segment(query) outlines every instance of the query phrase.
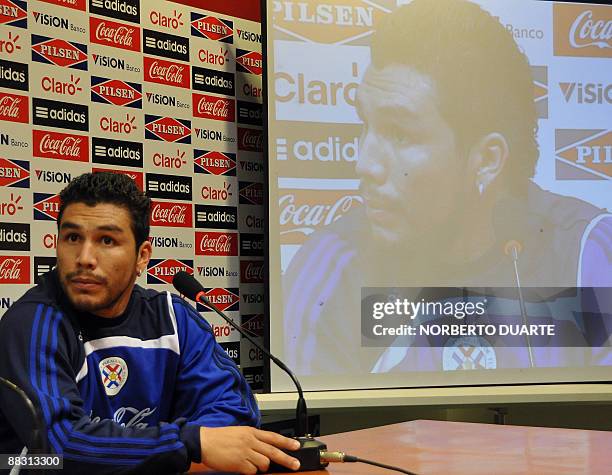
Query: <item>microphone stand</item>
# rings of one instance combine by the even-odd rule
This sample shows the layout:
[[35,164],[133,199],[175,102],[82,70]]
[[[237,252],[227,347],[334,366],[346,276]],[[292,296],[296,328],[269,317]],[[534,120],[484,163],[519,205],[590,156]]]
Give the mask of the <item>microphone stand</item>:
[[[511,241],[505,246],[507,251],[509,246],[511,251],[511,256],[513,263],[519,299],[521,313],[523,324],[527,327],[527,315],[525,303],[523,296],[518,269],[518,257],[520,245],[517,241]],[[533,351],[529,332],[526,332],[525,336],[526,340],[530,367],[535,368]]]
[[41,454],[47,453],[44,425],[40,412],[35,407],[30,399],[24,391],[12,382],[4,378],[0,377],[0,383],[14,392],[21,398],[30,412],[32,417],[33,427],[29,442],[27,445],[31,454],[43,453]]
[[[322,470],[328,465],[328,461],[322,461],[321,452],[327,450],[326,444],[313,438],[308,432],[308,424],[307,407],[302,388],[297,378],[289,368],[280,360],[273,355],[264,347],[258,343],[230,318],[227,316],[208,300],[201,286],[194,277],[184,272],[178,272],[173,280],[173,284],[180,293],[189,296],[194,294],[189,292],[193,289],[186,289],[176,282],[193,286],[197,285],[200,290],[191,298],[212,310],[262,352],[290,376],[298,391],[298,400],[296,410],[296,424],[295,429],[296,435],[295,439],[300,442],[300,448],[295,451],[284,451],[300,461],[299,472],[306,471],[315,471]],[[272,462],[267,472],[287,472],[286,468]]]

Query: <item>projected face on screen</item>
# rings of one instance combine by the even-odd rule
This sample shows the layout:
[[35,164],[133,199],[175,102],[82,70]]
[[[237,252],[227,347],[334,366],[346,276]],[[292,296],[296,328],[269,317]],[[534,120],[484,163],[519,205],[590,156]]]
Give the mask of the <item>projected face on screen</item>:
[[367,217],[371,224],[374,237],[393,244],[411,244],[448,225],[457,206],[460,190],[464,188],[465,162],[459,157],[454,132],[441,114],[438,107],[439,100],[433,79],[407,66],[391,65],[381,69],[369,68],[358,91],[357,110],[364,124],[360,142],[360,153],[356,168],[357,173],[361,180],[360,190],[365,201]]
[[[301,17],[277,13],[269,19],[272,23],[270,130],[270,187],[279,204],[270,208],[271,277],[270,296],[272,320],[271,340],[312,389],[389,385],[452,384],[503,381],[524,382],[532,378],[517,370],[550,368],[552,377],[562,380],[568,367],[589,370],[612,364],[609,337],[612,331],[611,317],[591,317],[611,305],[600,299],[592,310],[576,312],[556,294],[540,306],[534,299],[525,304],[525,319],[560,325],[580,343],[570,348],[561,335],[532,346],[486,336],[470,340],[443,338],[436,340],[401,332],[376,340],[375,326],[381,321],[369,314],[368,305],[392,303],[403,291],[412,299],[477,304],[465,294],[439,297],[431,288],[494,288],[487,296],[509,303],[509,307],[488,306],[482,317],[465,317],[464,323],[486,319],[522,322],[522,307],[515,301],[520,281],[521,288],[612,288],[612,209],[609,166],[602,155],[610,142],[609,101],[589,101],[581,92],[589,85],[608,85],[610,76],[609,51],[590,45],[588,25],[609,22],[611,7],[578,6],[532,0],[432,0],[354,2],[353,28],[346,28],[349,16],[339,24],[318,23],[315,2],[304,3]],[[339,91],[349,83],[356,92],[354,100],[330,100],[324,91]],[[412,316],[422,322],[444,321],[444,315],[414,310]],[[286,78],[295,78],[300,93],[288,99]],[[386,322],[407,322],[396,314]]]

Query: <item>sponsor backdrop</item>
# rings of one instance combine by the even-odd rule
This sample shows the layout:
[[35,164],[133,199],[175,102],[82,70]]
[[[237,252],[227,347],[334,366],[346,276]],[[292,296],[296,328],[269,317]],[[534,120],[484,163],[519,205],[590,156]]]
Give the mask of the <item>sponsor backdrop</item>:
[[[181,269],[193,274],[207,287],[208,298],[263,341],[263,205],[262,66],[260,26],[254,2],[237,19],[235,5],[208,11],[187,5],[159,0],[0,0],[0,315],[35,282],[37,277],[55,266],[56,224],[59,191],[75,176],[94,169],[127,174],[153,199],[151,238],[155,257],[138,283],[161,290],[171,290],[172,276]],[[200,308],[227,352],[245,371],[254,389],[263,387],[262,356],[212,313]]]
[[[308,237],[330,225],[362,203],[355,165],[359,156],[359,139],[363,126],[355,110],[356,91],[370,62],[370,39],[379,21],[410,0],[313,0],[308,2],[292,1],[268,1],[267,6],[267,34],[269,143],[271,278],[271,347],[282,357],[283,335],[281,279],[296,252]],[[543,188],[562,195],[577,197],[612,211],[612,6],[538,1],[474,0],[502,23],[528,57],[532,69],[534,98],[539,116],[538,140],[540,155],[534,180]],[[273,378],[273,390],[288,390],[291,385],[275,372]]]

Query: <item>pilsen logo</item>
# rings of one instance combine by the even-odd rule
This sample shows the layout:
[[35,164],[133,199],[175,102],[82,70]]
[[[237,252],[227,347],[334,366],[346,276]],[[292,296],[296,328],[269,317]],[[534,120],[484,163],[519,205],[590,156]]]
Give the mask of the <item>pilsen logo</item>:
[[171,202],[161,202],[153,201],[151,205],[151,217],[150,221],[152,226],[178,227],[193,228],[192,205],[190,204]]
[[144,56],[144,81],[189,89],[190,87],[190,70],[189,65],[177,63],[166,60]]
[[23,28],[27,28],[27,2],[20,0],[0,0],[0,24],[10,26]]
[[236,54],[236,67],[237,72],[242,72],[254,74],[260,76],[262,75],[263,65],[262,54],[258,52],[254,52],[240,49],[237,49]]
[[145,139],[159,140],[168,142],[191,144],[191,121],[183,119],[176,119],[168,117],[157,116],[145,114]]
[[0,256],[0,284],[30,284],[30,256]]
[[106,19],[101,19],[90,16],[90,42],[98,44],[113,47],[130,51],[138,52],[141,50],[140,37],[140,28],[135,26],[124,24]]
[[13,160],[0,157],[0,186],[22,188],[29,188],[30,184],[30,161]]
[[396,5],[396,1],[384,0],[339,0],[332,2],[328,0],[312,0],[308,2],[294,0],[292,1],[273,1],[273,28],[277,30],[275,34],[287,39],[330,44],[365,44],[365,38],[372,34],[376,24],[379,19],[390,12]]
[[240,283],[264,283],[264,261],[248,260],[241,260],[240,265],[241,272]]
[[37,220],[56,221],[59,211],[59,194],[37,193],[33,193],[33,201],[34,219]]
[[106,172],[126,175],[131,178],[135,182],[137,187],[140,191],[144,191],[144,177],[143,172],[128,171],[124,170],[110,169],[96,168],[92,168],[92,173],[101,172]]
[[85,12],[86,10],[86,0],[40,0],[40,1],[51,4]]
[[193,115],[200,118],[230,122],[235,122],[235,115],[236,104],[234,99],[223,98],[206,94],[192,93],[193,103]]
[[281,244],[302,244],[314,231],[328,226],[356,207],[362,205],[363,201],[362,197],[349,190],[320,190],[282,189],[279,200],[281,237]]
[[63,133],[53,131],[33,130],[33,156],[43,158],[66,160],[85,162],[89,162],[89,137],[87,136]]
[[554,21],[554,55],[559,56],[602,57],[612,58],[612,10],[609,6],[601,5],[586,5],[555,3],[553,7]]
[[250,314],[241,316],[241,328],[246,331],[252,336],[259,337],[264,337],[264,314]]
[[534,99],[539,119],[544,119],[548,118],[548,97],[549,92],[548,81],[548,68],[545,66],[531,66],[531,70],[533,79],[534,91]]
[[263,131],[261,130],[238,127],[238,150],[252,152],[263,152]]
[[612,130],[589,130],[557,129],[555,133],[556,167],[556,179],[561,180],[612,180]]
[[196,244],[195,255],[214,256],[238,256],[238,233],[232,232],[220,232],[209,231],[205,232],[195,232]]
[[245,182],[241,181],[239,184],[239,204],[263,205],[263,184],[259,183]]
[[[207,298],[216,308],[222,311],[239,311],[239,288],[205,288],[204,291]],[[202,305],[202,311],[212,311],[212,310]]]
[[95,102],[142,109],[142,85],[137,83],[126,82],[116,79],[109,79],[101,77],[91,76],[91,100]]
[[22,123],[29,123],[29,110],[28,97],[6,93],[0,93],[0,120]]
[[75,69],[84,70],[88,70],[87,58],[88,60],[87,50],[87,46],[76,42],[71,42],[61,39],[32,34],[31,36],[32,42],[32,60],[47,64],[52,64],[57,66]]
[[160,259],[151,259],[148,264],[147,277],[147,284],[172,284],[172,280],[175,274],[180,271],[183,271],[193,275],[193,260]]
[[236,176],[236,154],[227,152],[223,153],[214,151],[207,151],[194,149],[194,172],[222,176]]
[[191,34],[194,36],[227,43],[233,43],[233,21],[227,20],[192,12],[191,15]]

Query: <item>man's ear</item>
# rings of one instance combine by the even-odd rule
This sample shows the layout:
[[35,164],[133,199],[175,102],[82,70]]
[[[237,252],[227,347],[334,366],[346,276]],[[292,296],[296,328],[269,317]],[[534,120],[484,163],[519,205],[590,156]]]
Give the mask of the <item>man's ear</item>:
[[152,254],[152,246],[149,240],[147,239],[139,246],[136,266],[138,275],[146,271],[148,263],[151,258]]
[[500,174],[504,167],[509,155],[509,147],[506,138],[501,134],[497,132],[492,132],[481,138],[470,150],[468,161],[470,174],[473,178],[473,186],[482,194],[496,179]]

